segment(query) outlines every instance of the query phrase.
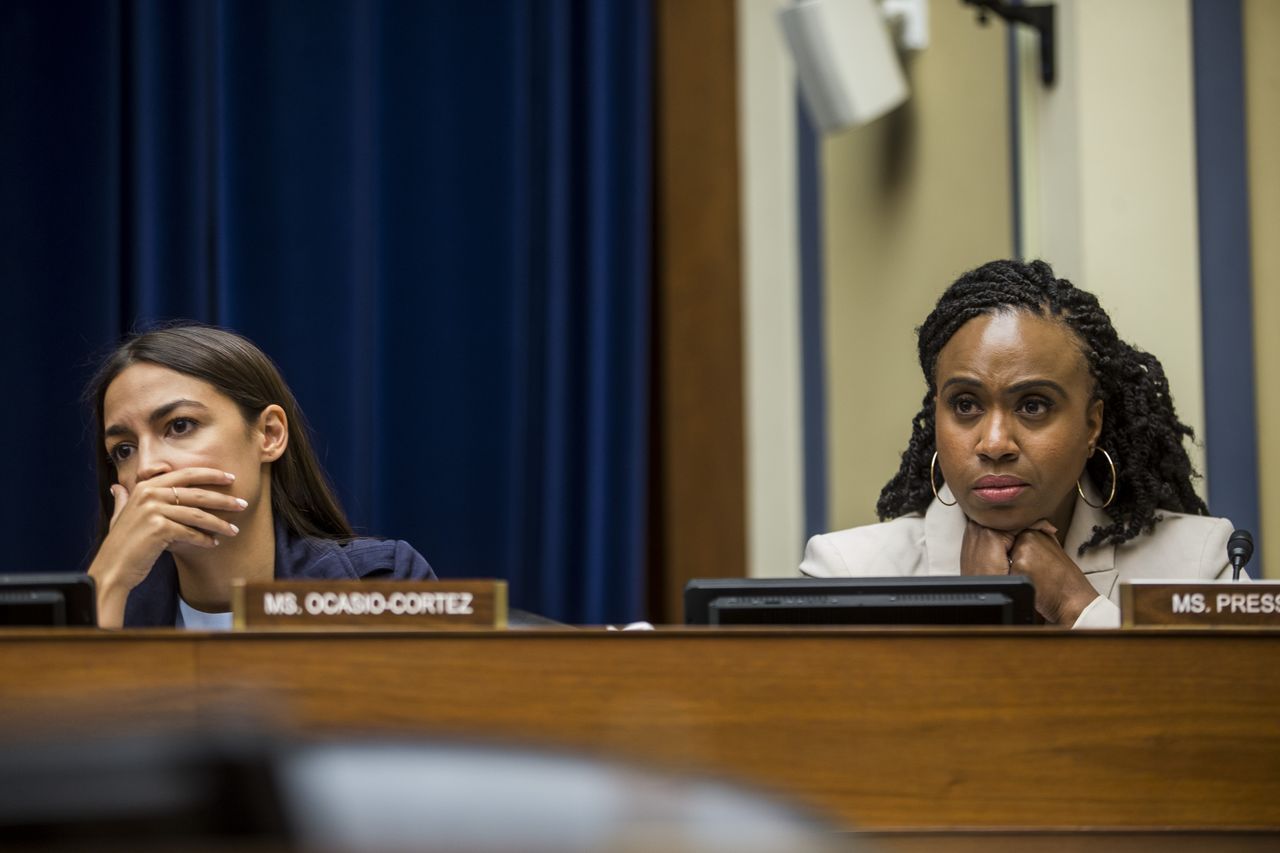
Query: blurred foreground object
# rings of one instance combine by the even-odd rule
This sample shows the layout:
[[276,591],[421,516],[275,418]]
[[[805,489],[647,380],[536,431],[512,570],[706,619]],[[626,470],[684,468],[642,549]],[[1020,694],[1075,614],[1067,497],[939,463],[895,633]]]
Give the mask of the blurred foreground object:
[[814,851],[851,849],[848,842],[812,818],[720,782],[648,772],[611,763],[518,748],[403,740],[304,741],[239,735],[174,734],[0,746],[0,835],[7,849],[233,849],[357,851],[412,850],[493,851],[659,850]]

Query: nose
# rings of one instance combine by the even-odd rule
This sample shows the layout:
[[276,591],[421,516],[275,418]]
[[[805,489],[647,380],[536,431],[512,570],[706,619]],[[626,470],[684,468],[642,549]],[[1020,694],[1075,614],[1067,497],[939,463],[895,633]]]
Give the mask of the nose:
[[139,441],[135,454],[137,459],[137,482],[141,482],[174,469],[166,454],[163,445],[153,441],[144,440]]
[[980,457],[995,461],[1008,461],[1017,458],[1019,451],[1014,429],[1016,422],[1014,418],[1007,414],[999,411],[995,411],[988,414],[983,420],[975,449]]

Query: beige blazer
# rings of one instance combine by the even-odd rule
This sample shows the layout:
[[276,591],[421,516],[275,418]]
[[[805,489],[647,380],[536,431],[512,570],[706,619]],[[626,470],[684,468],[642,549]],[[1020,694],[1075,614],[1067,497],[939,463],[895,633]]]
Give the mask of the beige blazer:
[[[1073,627],[1119,628],[1119,581],[1138,579],[1216,579],[1232,575],[1226,545],[1234,527],[1225,519],[1158,511],[1163,518],[1151,534],[1143,534],[1119,546],[1101,545],[1078,555],[1078,547],[1090,537],[1095,526],[1111,523],[1104,513],[1079,500],[1063,546],[1100,595],[1083,612]],[[886,522],[815,536],[809,540],[799,572],[811,577],[861,577],[959,574],[960,554],[966,519],[960,508],[933,501],[923,516],[915,513]],[[1089,483],[1084,485],[1092,503],[1101,502]],[[945,501],[955,500],[946,485],[939,491]]]

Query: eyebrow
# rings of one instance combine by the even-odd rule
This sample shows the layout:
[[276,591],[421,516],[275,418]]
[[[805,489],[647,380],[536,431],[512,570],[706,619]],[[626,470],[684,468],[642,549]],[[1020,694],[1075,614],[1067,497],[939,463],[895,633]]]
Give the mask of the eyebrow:
[[[148,418],[148,422],[152,424],[162,420],[180,407],[193,407],[207,411],[207,406],[197,401],[186,399],[178,399],[165,404],[155,409]],[[130,434],[130,430],[125,426],[118,424],[114,424],[104,430],[104,438],[108,438]]]
[[[1049,379],[1041,378],[1035,378],[1022,381],[1009,386],[1007,393],[1015,394],[1038,388],[1050,388],[1065,399],[1070,396],[1060,384]],[[978,388],[984,388],[983,384],[976,379],[969,377],[954,377],[947,380],[940,389],[941,392],[954,385],[968,386]]]

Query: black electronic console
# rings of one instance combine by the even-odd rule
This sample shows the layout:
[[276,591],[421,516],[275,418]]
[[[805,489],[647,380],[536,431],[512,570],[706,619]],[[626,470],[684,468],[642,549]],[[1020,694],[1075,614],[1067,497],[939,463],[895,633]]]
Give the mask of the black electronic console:
[[0,574],[0,627],[59,627],[78,626],[97,627],[95,584],[92,578],[85,574],[58,573],[34,574]]
[[794,625],[820,626],[859,625],[905,626],[974,625],[1029,625],[1041,623],[1034,607],[1034,586],[1027,576],[1004,576],[890,577],[819,579],[692,579],[684,591],[685,624],[731,626]]

